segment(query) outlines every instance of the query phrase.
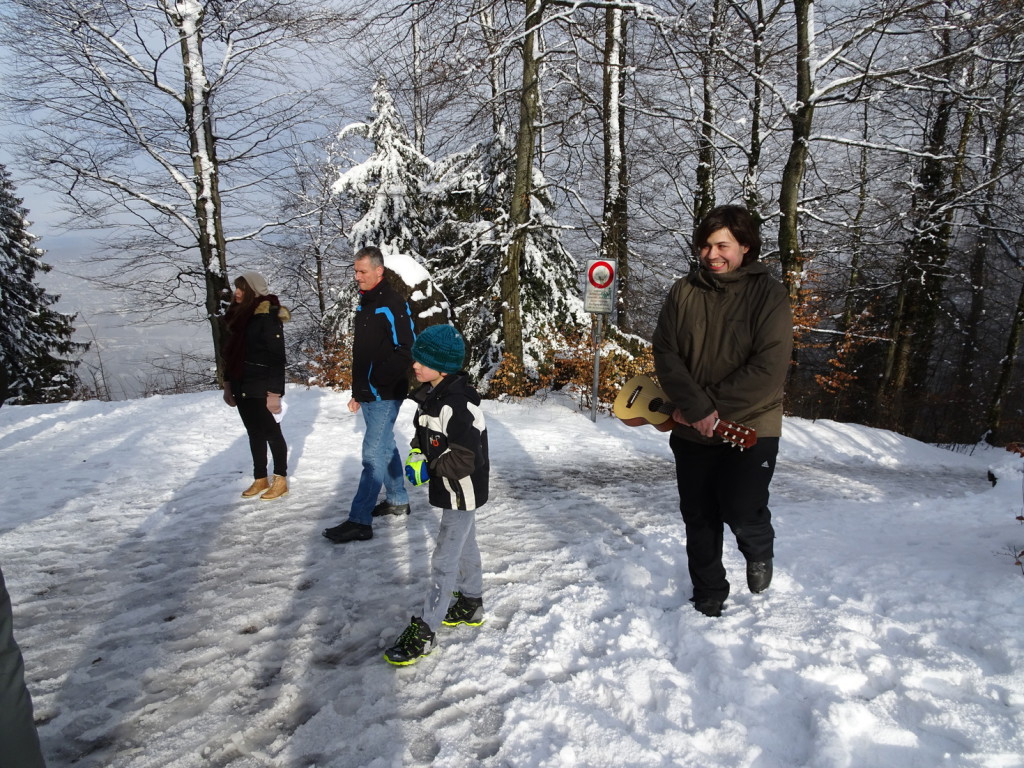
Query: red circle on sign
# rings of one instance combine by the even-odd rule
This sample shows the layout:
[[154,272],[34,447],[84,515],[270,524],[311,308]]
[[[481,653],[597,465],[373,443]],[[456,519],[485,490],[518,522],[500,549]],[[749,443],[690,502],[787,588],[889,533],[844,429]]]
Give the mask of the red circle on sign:
[[[590,284],[598,288],[606,288],[614,281],[614,269],[607,261],[596,261],[590,268],[588,272],[588,279]],[[598,272],[603,269],[605,273],[599,276]]]

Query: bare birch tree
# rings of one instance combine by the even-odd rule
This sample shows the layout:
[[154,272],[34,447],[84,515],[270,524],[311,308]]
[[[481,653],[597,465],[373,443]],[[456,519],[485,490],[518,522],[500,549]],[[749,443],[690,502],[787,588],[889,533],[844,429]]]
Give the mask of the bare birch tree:
[[4,41],[11,52],[12,76],[4,87],[5,100],[24,115],[29,129],[23,141],[23,161],[60,192],[78,226],[105,228],[114,233],[106,258],[115,262],[111,281],[150,299],[148,307],[162,312],[185,305],[202,307],[218,361],[221,344],[219,315],[228,297],[229,245],[252,238],[275,223],[264,218],[267,183],[287,165],[288,154],[278,151],[289,143],[300,125],[319,117],[315,41],[326,42],[344,20],[326,6],[294,0],[256,0],[244,3],[223,3],[212,0],[129,0],[48,2],[44,0],[11,0],[2,17]]
[[603,66],[603,98],[604,198],[600,253],[602,257],[616,260],[618,285],[617,314],[618,325],[623,331],[630,332],[632,325],[631,309],[633,288],[628,245],[628,178],[625,95],[627,57],[627,17],[621,8],[610,7],[605,12],[605,36]]

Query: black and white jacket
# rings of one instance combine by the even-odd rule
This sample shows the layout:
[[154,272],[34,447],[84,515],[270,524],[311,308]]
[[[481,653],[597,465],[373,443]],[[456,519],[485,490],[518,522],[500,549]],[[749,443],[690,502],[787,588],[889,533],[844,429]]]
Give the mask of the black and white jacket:
[[411,396],[418,406],[414,419],[415,434],[410,444],[424,453],[428,463],[430,504],[444,509],[473,510],[483,505],[488,499],[489,471],[488,442],[484,416],[480,406],[481,397],[469,384],[465,372],[445,376],[437,387],[432,388],[427,384],[422,385]]

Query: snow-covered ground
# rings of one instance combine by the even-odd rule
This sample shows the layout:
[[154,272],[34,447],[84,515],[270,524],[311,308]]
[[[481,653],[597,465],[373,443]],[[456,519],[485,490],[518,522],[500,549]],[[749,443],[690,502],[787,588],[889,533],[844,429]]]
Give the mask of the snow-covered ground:
[[[216,393],[0,409],[0,455],[4,484],[0,523],[0,561],[8,582],[44,751],[52,768],[443,766],[675,766],[713,768],[1024,766],[1024,578],[1008,553],[1023,546],[1020,459],[1002,451],[949,452],[890,433],[851,425],[788,419],[771,501],[777,531],[775,581],[767,594],[753,596],[745,589],[742,560],[728,535],[726,560],[734,590],[722,619],[709,619],[691,609],[672,461],[665,435],[600,417],[596,424],[564,402],[485,403],[492,450],[492,500],[478,515],[488,621],[480,628],[443,629],[440,649],[410,668],[392,668],[381,655],[420,604],[438,513],[427,505],[423,488],[412,490],[413,515],[378,522],[373,541],[333,546],[319,532],[343,519],[358,477],[361,419],[346,412],[346,394],[298,388],[288,391],[292,493],[278,502],[243,501],[250,463],[241,422]],[[410,433],[411,403],[398,422],[403,441]]]

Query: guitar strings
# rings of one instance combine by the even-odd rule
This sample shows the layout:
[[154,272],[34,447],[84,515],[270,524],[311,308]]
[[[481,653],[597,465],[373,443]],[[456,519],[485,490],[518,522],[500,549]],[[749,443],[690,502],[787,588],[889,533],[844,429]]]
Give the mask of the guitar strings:
[[[646,395],[641,391],[626,399],[627,404],[627,408],[635,408],[638,401],[646,405],[649,411],[665,414],[671,414],[675,410],[675,406],[662,396],[656,396]],[[662,405],[657,408],[652,408],[651,404],[659,401]],[[669,408],[670,410],[662,410],[662,408]]]

